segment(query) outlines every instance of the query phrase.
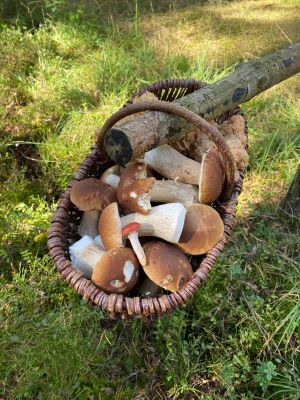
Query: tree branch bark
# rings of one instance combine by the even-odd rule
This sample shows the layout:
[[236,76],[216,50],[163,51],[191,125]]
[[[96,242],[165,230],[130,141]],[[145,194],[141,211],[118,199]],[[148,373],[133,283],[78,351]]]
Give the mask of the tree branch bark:
[[[259,59],[239,66],[232,74],[218,81],[177,100],[174,101],[208,120],[215,118],[242,103],[246,102],[271,87],[300,72],[300,42]],[[182,139],[189,128],[189,124],[183,118],[161,112],[150,111],[110,130],[106,134],[104,140],[105,149],[109,157],[119,164],[124,165],[130,161],[137,158],[145,152],[163,143],[175,141]]]

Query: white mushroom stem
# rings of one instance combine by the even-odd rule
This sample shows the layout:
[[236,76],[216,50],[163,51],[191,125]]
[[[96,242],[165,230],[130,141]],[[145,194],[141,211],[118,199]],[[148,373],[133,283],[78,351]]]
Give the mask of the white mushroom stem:
[[110,185],[117,190],[119,182],[120,181],[120,177],[114,174],[108,174],[102,179],[101,180],[106,183]]
[[82,272],[85,277],[89,279],[91,278],[94,268],[96,264],[100,259],[105,252],[101,250],[92,237],[86,235],[69,247],[69,252],[73,267]]
[[143,267],[146,265],[146,257],[143,249],[140,243],[138,236],[138,232],[136,231],[128,234],[128,238],[137,257],[140,263]]
[[104,171],[104,172],[101,177],[100,180],[110,185],[116,189],[118,188],[120,172],[120,166],[118,165],[113,165],[113,166]]
[[185,207],[180,203],[169,203],[153,207],[148,215],[143,215],[139,213],[134,213],[121,217],[122,228],[132,222],[138,222],[141,226],[139,230],[139,236],[153,236],[158,237],[172,243],[178,243],[182,232],[186,213]]
[[[198,202],[198,188],[194,185],[188,184],[173,180],[156,180],[153,187],[149,190],[151,201],[156,202],[167,203],[178,202],[183,204],[187,206],[193,203]],[[116,175],[110,174],[106,176],[104,181],[112,186],[117,189],[120,178]]]
[[150,191],[151,201],[156,202],[166,203],[170,203],[177,202],[187,206],[193,203],[198,202],[198,187],[193,185],[180,182],[172,180],[156,180],[156,181],[153,187]]
[[166,144],[156,148],[145,153],[144,157],[144,161],[153,169],[158,172],[165,177],[169,179],[176,179],[182,182],[198,185],[199,184],[200,168],[200,163],[186,157],[168,145]]
[[79,235],[83,237],[83,236],[87,235],[93,237],[93,238],[98,235],[98,223],[100,215],[100,211],[98,210],[95,210],[91,211],[85,211],[82,216],[82,217],[78,231]]

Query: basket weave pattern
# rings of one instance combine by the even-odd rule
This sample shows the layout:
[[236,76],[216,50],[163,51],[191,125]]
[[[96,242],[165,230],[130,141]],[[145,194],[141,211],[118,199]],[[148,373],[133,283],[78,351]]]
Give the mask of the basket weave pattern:
[[[225,202],[218,202],[214,205],[224,222],[224,234],[221,240],[204,256],[192,256],[192,264],[195,270],[193,276],[179,291],[152,298],[130,297],[119,294],[112,294],[108,295],[83,276],[81,272],[73,268],[69,256],[68,247],[80,238],[77,231],[83,213],[70,202],[70,192],[74,182],[91,177],[98,178],[111,164],[104,152],[95,145],[91,152],[85,159],[59,201],[48,232],[48,246],[50,254],[58,271],[71,287],[85,299],[99,306],[113,317],[120,316],[124,318],[137,317],[154,320],[159,316],[176,308],[187,301],[198,289],[206,278],[216,261],[218,255],[223,249],[231,234],[235,216],[238,197],[242,189],[243,171],[240,171],[240,179],[235,183],[229,199]],[[160,100],[173,101],[206,85],[202,82],[191,80],[169,80],[155,83],[139,91],[124,106],[131,104],[134,98],[141,95],[146,91],[153,92]],[[222,122],[234,114],[242,114],[239,107],[229,112],[225,113],[219,118],[218,122]]]

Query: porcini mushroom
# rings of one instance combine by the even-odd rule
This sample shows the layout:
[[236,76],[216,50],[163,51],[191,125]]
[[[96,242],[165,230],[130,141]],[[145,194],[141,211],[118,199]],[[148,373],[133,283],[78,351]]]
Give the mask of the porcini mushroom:
[[143,215],[138,213],[134,213],[121,217],[121,224],[123,228],[130,223],[136,222],[140,223],[139,236],[155,236],[165,240],[171,243],[176,243],[179,241],[182,231],[186,213],[186,208],[180,203],[170,203],[153,207],[148,215]]
[[143,268],[147,276],[155,283],[165,289],[173,292],[181,289],[184,285],[191,277],[193,273],[191,265],[187,257],[178,249],[168,244],[158,241],[146,243],[143,248],[146,256],[146,264]]
[[103,252],[101,257],[96,264],[93,271],[91,279],[94,283],[107,293],[126,293],[134,287],[138,279],[139,271],[139,264],[133,250],[124,247],[110,250],[106,252]]
[[203,158],[201,163],[199,183],[199,202],[203,204],[210,204],[218,198],[222,191],[224,179],[225,177],[223,160],[218,151],[214,148],[210,148]]
[[[210,148],[203,158],[201,164],[191,159],[184,156],[168,145],[164,145],[145,153],[144,160],[155,170],[164,176],[171,179],[177,179],[182,182],[199,185],[199,202],[207,204],[211,203],[217,199],[222,190],[224,179],[224,168],[222,158],[217,150],[213,147]],[[188,202],[187,205],[192,202]]]
[[216,210],[209,206],[202,204],[192,204],[187,208],[187,212],[183,229],[179,242],[177,246],[185,252],[191,255],[197,255],[204,254],[207,252],[222,238],[224,230],[224,225],[220,216]]
[[117,200],[116,197],[116,190],[109,185],[94,178],[89,178],[75,182],[72,187],[70,195],[70,198],[72,202],[79,210],[84,211],[78,231],[81,236],[88,235],[94,237],[98,235],[98,223],[100,211],[101,211],[109,204]]
[[98,227],[98,231],[105,250],[109,250],[115,248],[124,247],[122,236],[122,231],[121,222],[118,209],[118,202],[113,202],[106,207],[103,211],[100,217]]
[[128,235],[128,238],[137,257],[141,265],[144,266],[146,262],[145,254],[138,238],[138,231],[140,228],[140,224],[136,222],[132,222],[122,228],[122,235],[124,236]]
[[118,200],[120,205],[125,208],[133,212],[138,212],[142,214],[149,214],[151,207],[149,190],[153,187],[155,181],[154,177],[147,178],[147,167],[145,163],[141,162],[134,162],[125,168],[123,173],[120,178],[117,193]]
[[[158,180],[156,179],[152,188],[149,189],[150,200],[151,202],[164,203],[179,202],[185,205],[189,205],[190,204],[198,201],[198,188],[194,185],[189,184],[173,180]],[[120,177],[114,173],[110,172],[111,173],[106,174],[103,181],[104,181],[112,186],[117,189],[119,183]]]
[[84,236],[78,241],[69,247],[69,252],[72,263],[72,266],[82,272],[86,278],[91,279],[95,284],[108,293],[125,293],[134,287],[138,279],[139,271],[139,263],[133,251],[128,248],[119,248],[103,251],[90,236]]

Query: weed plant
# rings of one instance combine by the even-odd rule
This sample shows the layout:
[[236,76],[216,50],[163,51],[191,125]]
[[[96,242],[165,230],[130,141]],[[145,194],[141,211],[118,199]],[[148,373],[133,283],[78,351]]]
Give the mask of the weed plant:
[[238,208],[237,220],[233,236],[207,281],[190,301],[179,310],[148,326],[138,320],[129,324],[109,320],[100,310],[84,301],[60,278],[47,254],[46,231],[58,198],[95,140],[94,131],[140,87],[159,79],[183,77],[212,82],[231,72],[237,64],[254,58],[299,39],[300,7],[298,0],[193,1],[183,0],[140,1],[64,0],[3,0],[0,5],[0,183],[0,294],[0,399],[152,400],[161,399],[300,399],[299,363],[300,323],[300,250],[299,219],[283,213],[279,205],[298,165],[300,144],[299,77],[295,77],[273,88],[243,106],[249,123],[250,162]]

